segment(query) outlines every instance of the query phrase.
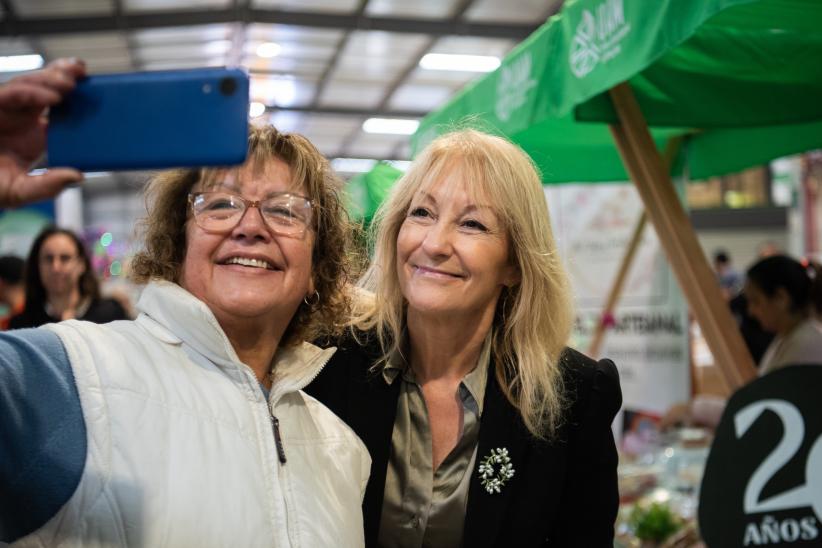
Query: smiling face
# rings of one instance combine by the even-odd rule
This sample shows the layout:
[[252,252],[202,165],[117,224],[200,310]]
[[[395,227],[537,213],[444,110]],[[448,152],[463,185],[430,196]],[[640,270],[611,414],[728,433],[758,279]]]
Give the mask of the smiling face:
[[502,288],[517,283],[519,278],[518,272],[509,259],[509,238],[503,223],[487,200],[468,191],[459,171],[453,169],[438,181],[419,190],[411,201],[397,238],[397,270],[401,291],[407,301],[410,313],[462,316],[468,318],[487,317],[493,313]]
[[[313,291],[311,276],[314,232],[309,228],[300,236],[277,236],[266,226],[258,208],[248,208],[234,229],[226,233],[212,233],[203,229],[190,217],[185,228],[187,245],[179,284],[205,303],[224,327],[227,322],[259,321],[285,329],[303,298]],[[271,159],[263,170],[255,170],[248,166],[243,167],[230,180],[206,190],[220,190],[237,194],[249,200],[263,200],[278,192],[305,194],[305,189],[292,186],[290,167],[279,159]],[[191,192],[204,190],[198,183]]]

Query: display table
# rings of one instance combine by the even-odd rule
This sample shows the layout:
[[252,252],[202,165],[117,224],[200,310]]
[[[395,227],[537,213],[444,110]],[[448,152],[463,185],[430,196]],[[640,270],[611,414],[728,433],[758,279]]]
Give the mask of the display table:
[[[657,546],[664,547],[694,547],[703,546],[698,536],[696,520],[700,484],[711,441],[708,431],[703,429],[683,428],[663,435],[648,451],[634,458],[621,456],[619,470],[620,509],[616,525],[616,547],[630,548]],[[677,530],[662,541],[638,537],[661,535],[663,530]]]

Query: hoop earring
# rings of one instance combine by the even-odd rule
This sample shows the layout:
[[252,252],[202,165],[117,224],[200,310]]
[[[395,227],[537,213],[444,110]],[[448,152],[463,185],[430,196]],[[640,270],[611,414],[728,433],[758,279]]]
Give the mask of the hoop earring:
[[313,294],[313,298],[309,303],[308,296],[308,295],[304,297],[303,301],[307,306],[312,307],[316,306],[320,301],[320,296],[319,292],[315,290]]

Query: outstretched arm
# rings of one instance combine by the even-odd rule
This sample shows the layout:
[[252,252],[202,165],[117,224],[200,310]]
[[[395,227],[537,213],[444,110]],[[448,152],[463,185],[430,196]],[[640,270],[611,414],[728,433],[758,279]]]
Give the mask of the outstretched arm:
[[13,207],[55,196],[67,185],[82,180],[82,174],[77,170],[66,168],[51,169],[40,175],[28,175],[28,171],[46,149],[46,109],[60,102],[67,93],[74,89],[77,79],[85,75],[85,66],[82,61],[62,59],[49,64],[45,69],[16,77],[0,87],[0,207]]
[[46,329],[25,329],[0,334],[0,544],[13,541],[41,527],[65,504],[76,488],[84,467],[87,446],[86,429],[79,397],[68,357],[58,336]]

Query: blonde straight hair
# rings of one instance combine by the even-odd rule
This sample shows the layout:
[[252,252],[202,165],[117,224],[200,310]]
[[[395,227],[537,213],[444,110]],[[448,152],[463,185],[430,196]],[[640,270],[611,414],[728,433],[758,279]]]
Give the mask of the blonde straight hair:
[[375,216],[374,259],[358,285],[373,294],[373,299],[362,300],[351,324],[359,330],[375,330],[385,357],[398,348],[405,323],[406,303],[401,292],[397,271],[397,237],[413,197],[457,170],[469,192],[493,205],[509,236],[509,255],[521,274],[519,285],[504,289],[498,302],[492,329],[492,352],[496,378],[506,397],[518,410],[526,427],[537,438],[553,437],[562,420],[564,392],[559,362],[569,337],[573,320],[572,302],[566,273],[559,257],[553,236],[546,201],[536,166],[522,150],[503,138],[468,129],[445,134],[428,145],[398,182]]

